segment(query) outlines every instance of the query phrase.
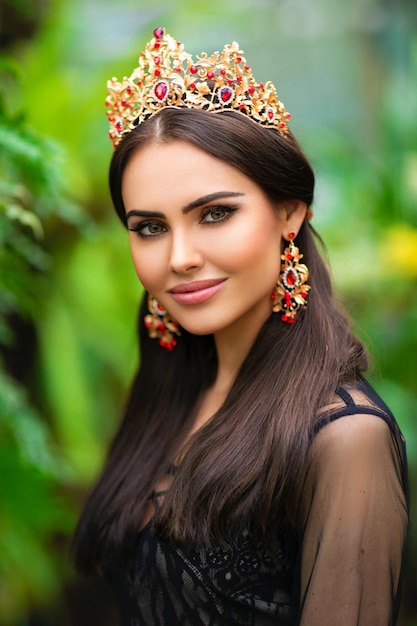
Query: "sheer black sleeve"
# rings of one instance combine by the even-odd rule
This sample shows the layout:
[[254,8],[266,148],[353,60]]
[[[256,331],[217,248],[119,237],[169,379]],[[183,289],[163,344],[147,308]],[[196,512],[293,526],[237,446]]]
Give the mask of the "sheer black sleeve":
[[403,549],[408,521],[407,488],[405,484],[405,461],[400,434],[388,420],[368,411],[362,413],[354,413],[332,421],[320,429],[313,444],[301,500],[300,521],[302,526],[301,593],[300,626],[336,625],[341,626],[386,626],[395,623],[398,607],[399,585]]

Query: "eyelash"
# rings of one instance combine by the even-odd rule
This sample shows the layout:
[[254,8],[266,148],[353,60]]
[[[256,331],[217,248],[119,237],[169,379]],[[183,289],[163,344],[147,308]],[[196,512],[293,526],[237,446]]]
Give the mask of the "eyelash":
[[[238,209],[234,206],[212,206],[205,208],[201,215],[201,224],[210,225],[221,223],[223,223],[232,217],[233,213]],[[156,237],[166,232],[166,225],[156,220],[147,220],[137,224],[137,225],[128,228],[129,231],[137,233],[141,238],[149,238]],[[208,221],[204,221],[204,218],[217,211],[223,211],[225,215],[221,218]],[[161,227],[165,229],[153,234],[144,234],[144,230],[148,227],[152,227],[153,226]]]
[[149,238],[159,236],[163,231],[158,232],[153,234],[144,234],[143,232],[147,227],[154,226],[160,226],[165,228],[164,225],[154,220],[147,220],[142,222],[141,222],[134,226],[128,228],[129,231],[137,233],[140,237],[145,238]]
[[207,222],[200,222],[207,224],[222,223],[226,221],[231,218],[233,213],[238,209],[234,206],[225,205],[227,206],[218,205],[220,206],[211,206],[204,209],[201,215],[202,220],[208,215],[213,213],[216,211],[222,211],[226,214],[220,219],[214,220]]

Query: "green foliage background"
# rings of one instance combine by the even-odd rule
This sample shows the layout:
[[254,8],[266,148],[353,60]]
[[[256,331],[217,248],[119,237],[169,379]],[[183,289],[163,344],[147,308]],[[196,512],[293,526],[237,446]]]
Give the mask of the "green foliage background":
[[[417,492],[417,445],[416,422],[417,392],[417,8],[413,1],[392,3],[387,0],[312,0],[278,0],[200,1],[90,0],[2,0],[0,79],[0,533],[0,625],[29,626],[36,616],[41,624],[65,623],[67,612],[61,595],[72,576],[66,552],[83,493],[99,470],[136,363],[135,319],[140,292],[130,261],[126,236],[111,210],[106,178],[111,151],[103,108],[106,79],[129,73],[154,27],[162,24],[193,53],[217,49],[237,38],[260,81],[272,78],[293,119],[291,124],[314,164],[318,180],[314,224],[326,241],[338,292],[371,350],[375,364],[370,378],[395,413],[407,438],[412,492]],[[417,525],[412,517],[401,626],[417,625],[416,588]]]

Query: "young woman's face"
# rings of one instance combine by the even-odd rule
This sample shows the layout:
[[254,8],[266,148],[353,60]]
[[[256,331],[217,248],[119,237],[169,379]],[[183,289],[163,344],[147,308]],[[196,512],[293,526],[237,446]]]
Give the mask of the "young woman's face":
[[219,333],[223,331],[249,328],[258,331],[271,313],[271,292],[279,274],[282,238],[292,230],[298,231],[306,206],[291,213],[273,206],[260,187],[238,170],[187,142],[173,141],[168,143],[147,145],[132,156],[123,174],[122,189],[134,265],[140,281],[180,325],[193,334]]

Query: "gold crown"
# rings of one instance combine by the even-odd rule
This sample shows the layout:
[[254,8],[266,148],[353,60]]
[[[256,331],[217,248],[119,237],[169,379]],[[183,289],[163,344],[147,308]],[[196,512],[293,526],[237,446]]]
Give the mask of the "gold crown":
[[165,108],[196,108],[213,112],[232,111],[245,115],[256,122],[266,127],[275,129],[284,137],[288,132],[287,123],[291,116],[279,100],[273,82],[256,83],[251,70],[236,42],[226,45],[221,53],[216,52],[209,57],[205,52],[194,61],[191,55],[185,52],[183,44],[176,41],[160,27],[153,31],[154,36],[139,57],[139,65],[129,77],[120,82],[113,78],[107,82],[108,93],[105,103],[110,126],[109,135],[114,147],[118,145],[122,137],[148,118]]

